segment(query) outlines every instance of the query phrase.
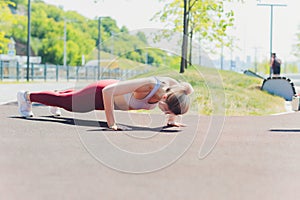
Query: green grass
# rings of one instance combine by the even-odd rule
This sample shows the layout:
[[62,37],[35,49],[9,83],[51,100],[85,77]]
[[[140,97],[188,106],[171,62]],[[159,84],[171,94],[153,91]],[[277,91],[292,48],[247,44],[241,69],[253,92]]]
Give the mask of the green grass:
[[183,74],[179,74],[178,69],[163,67],[165,68],[156,68],[150,72],[141,76],[169,76],[181,81],[189,82],[193,87],[195,91],[191,98],[191,106],[190,113],[195,113],[203,115],[222,115],[231,116],[264,115],[268,115],[283,112],[285,111],[285,100],[280,97],[268,94],[267,92],[260,90],[263,80],[261,79],[230,71],[225,71],[202,67],[196,67],[190,66]]

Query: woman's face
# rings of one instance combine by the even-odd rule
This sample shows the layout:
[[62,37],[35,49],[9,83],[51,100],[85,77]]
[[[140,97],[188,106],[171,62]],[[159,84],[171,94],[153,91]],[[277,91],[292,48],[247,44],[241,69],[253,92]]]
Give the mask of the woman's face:
[[159,101],[158,106],[165,114],[173,114],[172,111],[171,112],[167,104],[164,100],[160,100],[162,101]]

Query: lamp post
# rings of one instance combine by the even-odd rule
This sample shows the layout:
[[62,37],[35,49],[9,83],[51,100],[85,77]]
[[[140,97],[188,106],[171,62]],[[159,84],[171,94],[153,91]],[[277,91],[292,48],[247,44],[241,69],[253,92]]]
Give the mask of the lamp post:
[[27,40],[27,70],[26,77],[28,83],[29,81],[29,76],[30,60],[30,41],[31,29],[30,31],[31,27],[31,0],[28,0],[28,22],[27,26],[28,24]]
[[101,61],[101,54],[100,56],[101,47],[100,49],[101,45],[101,22],[102,18],[106,18],[106,16],[101,16],[103,17],[98,17],[98,43],[97,47],[98,53],[98,64],[97,69],[98,67],[97,71],[98,69],[97,74],[97,78],[99,81],[100,77],[100,73],[101,63],[100,59]]
[[278,4],[272,3],[259,3],[262,1],[258,1],[260,2],[256,4],[259,6],[269,6],[270,8],[270,58],[272,55],[272,50],[273,34],[273,8],[276,6],[280,7],[284,7],[288,5],[284,4],[280,4],[276,3]]
[[98,43],[97,47],[98,51],[98,62],[97,71],[98,69],[97,74],[97,80],[101,79],[100,78],[100,57],[101,59],[100,54],[100,52],[101,48],[100,50],[101,40],[101,17],[98,17]]
[[67,24],[66,26],[67,22],[65,17],[64,22],[64,36],[63,38],[64,42],[64,46],[63,61],[63,66],[66,67],[67,65],[67,26],[66,28]]

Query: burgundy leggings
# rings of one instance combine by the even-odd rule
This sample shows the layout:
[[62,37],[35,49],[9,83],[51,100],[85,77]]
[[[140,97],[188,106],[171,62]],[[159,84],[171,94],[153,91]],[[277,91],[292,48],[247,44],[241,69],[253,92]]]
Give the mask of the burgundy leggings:
[[95,110],[104,110],[103,100],[102,93],[103,88],[111,84],[118,82],[118,80],[113,80],[102,80],[91,84],[84,88],[80,90],[76,91],[72,89],[58,92],[51,91],[35,92],[30,92],[30,101],[39,103],[44,104],[50,106],[54,106],[62,108],[69,111],[76,112],[87,112]]

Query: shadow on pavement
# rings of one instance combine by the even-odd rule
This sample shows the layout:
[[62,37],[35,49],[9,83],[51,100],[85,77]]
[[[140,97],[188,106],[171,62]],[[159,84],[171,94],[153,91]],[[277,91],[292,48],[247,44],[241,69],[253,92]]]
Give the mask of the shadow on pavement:
[[300,133],[300,129],[271,129],[268,131],[275,132],[294,132],[297,133],[295,132]]
[[[102,121],[86,120],[82,119],[78,119],[63,117],[45,116],[29,118],[26,118],[18,116],[12,116],[14,117],[9,117],[11,118],[27,120],[34,121],[57,123],[59,123],[69,125],[81,126],[86,127],[96,127],[99,129],[89,130],[87,131],[114,131],[110,129],[109,129],[106,122]],[[166,126],[158,127],[143,127],[128,125],[118,124],[118,125],[122,130],[127,131],[143,131],[164,132],[178,132],[182,131],[179,128],[175,127]]]

